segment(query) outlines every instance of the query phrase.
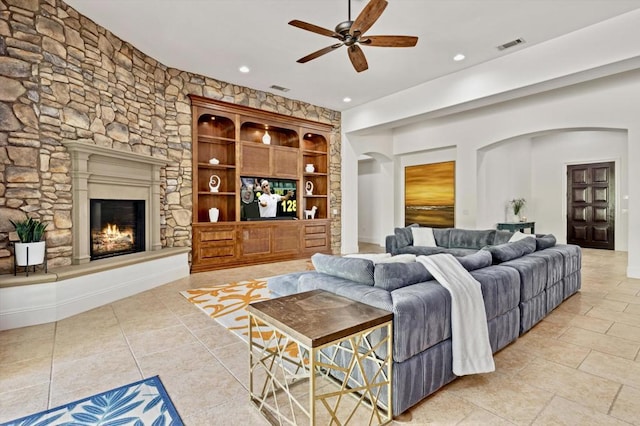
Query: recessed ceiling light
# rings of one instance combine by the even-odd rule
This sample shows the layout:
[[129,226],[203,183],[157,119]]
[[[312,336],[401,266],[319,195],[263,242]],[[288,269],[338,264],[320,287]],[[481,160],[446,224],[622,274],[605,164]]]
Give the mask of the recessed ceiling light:
[[248,73],[250,70],[248,66],[244,66],[244,65],[239,67],[239,71],[242,73]]
[[458,54],[456,54],[453,58],[454,61],[461,61],[465,59],[465,55],[460,53]]
[[344,99],[343,97],[343,102],[348,103],[349,101],[350,103],[352,99],[349,97],[345,97]]

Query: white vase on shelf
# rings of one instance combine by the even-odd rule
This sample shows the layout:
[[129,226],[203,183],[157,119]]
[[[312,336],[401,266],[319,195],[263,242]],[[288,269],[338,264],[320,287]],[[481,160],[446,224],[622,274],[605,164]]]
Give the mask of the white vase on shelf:
[[209,216],[210,222],[217,222],[219,218],[219,209],[217,208],[210,208],[209,211]]
[[313,173],[315,170],[315,168],[313,164],[309,163],[310,164],[306,164],[305,169],[306,172],[309,173]]

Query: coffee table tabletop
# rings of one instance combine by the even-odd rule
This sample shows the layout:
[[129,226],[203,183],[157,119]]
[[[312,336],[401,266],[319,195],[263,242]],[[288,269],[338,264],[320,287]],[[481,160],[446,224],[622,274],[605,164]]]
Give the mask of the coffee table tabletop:
[[309,348],[314,348],[347,337],[363,330],[383,324],[393,319],[393,313],[375,307],[321,290],[313,290],[278,298],[253,303],[248,306],[248,311],[256,317],[272,324]]

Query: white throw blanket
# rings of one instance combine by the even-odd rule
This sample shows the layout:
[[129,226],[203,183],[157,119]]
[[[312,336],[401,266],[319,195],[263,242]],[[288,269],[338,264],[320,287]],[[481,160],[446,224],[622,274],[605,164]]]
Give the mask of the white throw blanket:
[[437,281],[451,293],[451,319],[453,362],[453,373],[458,376],[496,371],[489,339],[486,315],[480,283],[451,255],[442,253],[428,256],[418,256],[416,260],[424,265]]

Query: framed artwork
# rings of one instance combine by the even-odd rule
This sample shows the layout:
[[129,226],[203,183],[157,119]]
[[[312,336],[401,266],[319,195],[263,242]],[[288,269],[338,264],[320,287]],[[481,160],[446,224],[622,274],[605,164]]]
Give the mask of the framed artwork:
[[455,187],[455,161],[444,162],[405,167],[405,226],[415,223],[425,226],[441,228],[446,227],[454,227]]

